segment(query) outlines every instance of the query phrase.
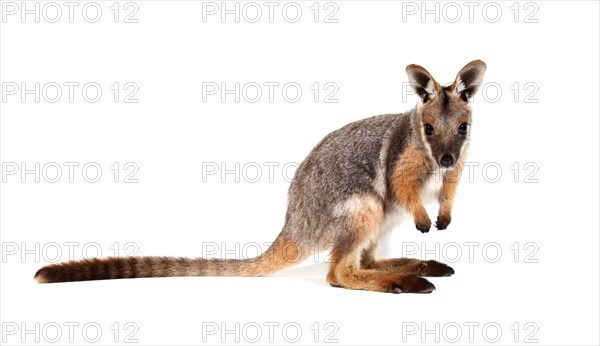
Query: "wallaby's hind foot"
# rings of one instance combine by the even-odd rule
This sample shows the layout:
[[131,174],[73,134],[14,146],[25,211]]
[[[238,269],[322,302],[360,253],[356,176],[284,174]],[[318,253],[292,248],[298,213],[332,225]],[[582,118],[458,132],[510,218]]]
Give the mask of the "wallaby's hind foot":
[[[402,273],[390,271],[384,271],[369,269],[361,269],[359,265],[358,257],[352,254],[348,254],[344,256],[338,256],[334,248],[333,258],[327,277],[327,281],[331,286],[349,289],[362,290],[390,293],[431,293],[436,287],[426,279],[416,275],[409,275]],[[343,257],[340,261],[336,261],[338,257]]]
[[454,275],[455,271],[450,266],[433,260],[423,261],[418,259],[402,258],[395,258],[391,259],[386,259],[374,261],[367,261],[363,260],[361,263],[361,268],[365,269],[369,269],[389,272],[393,272],[405,275],[413,275],[431,277],[441,277]]
[[334,287],[359,290],[365,290],[388,293],[431,293],[436,287],[426,279],[415,275],[403,275],[395,273],[370,270],[355,269],[347,271],[343,270],[336,270],[336,274],[328,277],[329,284]]

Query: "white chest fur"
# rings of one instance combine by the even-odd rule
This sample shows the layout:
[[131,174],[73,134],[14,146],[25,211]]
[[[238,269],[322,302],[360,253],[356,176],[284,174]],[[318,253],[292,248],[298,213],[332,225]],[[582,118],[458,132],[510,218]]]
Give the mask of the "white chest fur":
[[[437,170],[437,172],[430,175],[421,188],[420,193],[422,204],[437,203],[439,193],[442,187],[444,174],[447,170]],[[388,232],[397,225],[403,221],[408,220],[412,220],[412,217],[408,211],[401,205],[393,203],[386,211],[382,228],[382,233],[384,234]]]
[[429,203],[436,200],[442,187],[443,181],[443,177],[445,173],[445,170],[436,170],[436,172],[430,175],[421,188],[420,193],[421,199],[423,203]]

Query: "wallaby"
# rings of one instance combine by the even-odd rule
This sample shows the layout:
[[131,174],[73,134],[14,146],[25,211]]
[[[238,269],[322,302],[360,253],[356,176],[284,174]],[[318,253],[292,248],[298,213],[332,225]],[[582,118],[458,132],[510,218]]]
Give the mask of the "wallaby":
[[44,266],[34,276],[39,283],[129,278],[180,276],[265,276],[304,260],[317,249],[331,251],[327,282],[332,286],[350,289],[397,293],[431,293],[436,287],[422,276],[449,276],[455,274],[452,268],[439,262],[404,258],[378,260],[374,258],[378,241],[395,223],[398,213],[406,211],[413,216],[417,229],[424,233],[430,231],[431,221],[420,198],[423,189],[437,177],[441,177],[437,193],[440,206],[435,226],[441,231],[449,226],[455,193],[469,144],[471,121],[470,99],[481,85],[486,66],[480,59],[469,63],[460,70],[453,84],[443,87],[421,66],[413,64],[406,67],[409,81],[419,98],[415,108],[405,113],[380,115],[353,122],[327,135],[310,153],[297,169],[288,193],[288,206],[283,229],[271,246],[258,257],[243,260],[163,257],[120,257],[74,261]]

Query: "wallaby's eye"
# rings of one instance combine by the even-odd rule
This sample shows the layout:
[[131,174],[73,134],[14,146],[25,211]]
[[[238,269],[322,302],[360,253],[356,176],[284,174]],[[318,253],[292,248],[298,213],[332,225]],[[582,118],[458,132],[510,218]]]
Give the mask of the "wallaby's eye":
[[430,136],[434,134],[434,128],[433,126],[429,124],[425,124],[424,127],[424,131],[426,135]]
[[462,135],[465,135],[467,132],[467,123],[463,123],[459,126],[458,131],[458,133]]

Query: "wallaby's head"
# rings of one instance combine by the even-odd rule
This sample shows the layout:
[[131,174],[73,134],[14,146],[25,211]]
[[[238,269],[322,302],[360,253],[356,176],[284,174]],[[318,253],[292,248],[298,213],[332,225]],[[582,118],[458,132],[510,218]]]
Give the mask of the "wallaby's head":
[[415,110],[415,118],[412,119],[414,132],[439,166],[443,168],[452,168],[466,147],[470,136],[471,114],[471,109],[469,105],[469,100],[480,87],[487,66],[482,60],[476,60],[469,63],[460,70],[453,84],[446,86],[441,86],[431,75],[427,70],[420,66],[414,64],[407,66],[406,71],[410,82],[419,97],[419,101]]

